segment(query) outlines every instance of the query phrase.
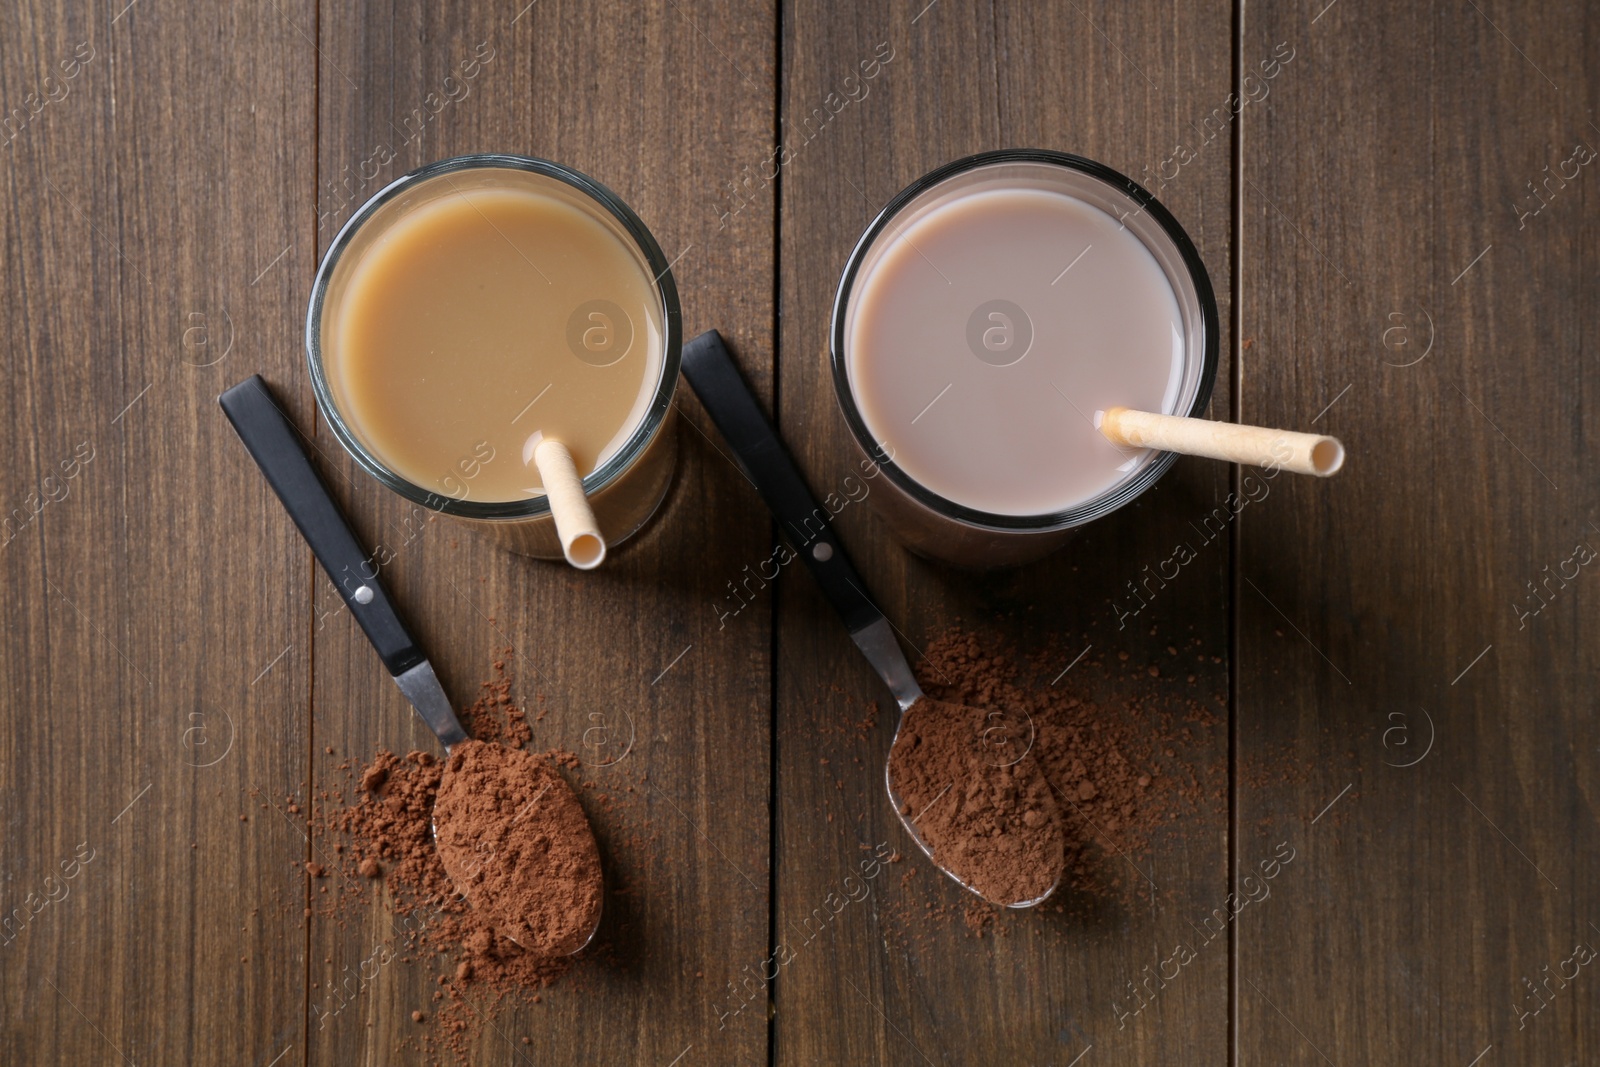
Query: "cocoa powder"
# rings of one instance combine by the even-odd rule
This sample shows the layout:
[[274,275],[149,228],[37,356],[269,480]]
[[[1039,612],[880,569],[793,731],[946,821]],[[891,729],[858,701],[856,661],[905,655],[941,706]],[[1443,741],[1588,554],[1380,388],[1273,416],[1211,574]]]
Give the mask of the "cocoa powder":
[[[493,675],[490,680],[481,683],[478,698],[461,712],[459,717],[466,731],[474,740],[498,743],[514,749],[523,749],[531,739],[531,727],[527,720],[526,712],[515,704],[511,696],[512,681],[503,657],[493,662]],[[512,654],[508,648],[504,654]]]
[[1005,719],[979,709],[923,697],[906,710],[889,757],[888,780],[901,805],[900,813],[913,824],[936,862],[992,903],[1011,905],[1034,901],[1053,889],[1063,868],[1064,842],[1061,814],[1048,782],[1028,749],[1015,746]]
[[[444,1057],[465,1065],[480,1030],[499,1016],[508,997],[520,1004],[541,1002],[537,991],[569,976],[575,960],[596,956],[594,947],[578,956],[541,956],[503,935],[495,921],[461,895],[435,847],[432,823],[445,765],[430,752],[415,751],[403,756],[381,750],[365,768],[346,760],[339,765],[359,794],[347,803],[342,791],[322,792],[309,824],[319,856],[327,856],[337,869],[335,891],[324,898],[320,914],[342,926],[363,923],[370,912],[374,894],[386,900],[396,941],[394,959],[434,973],[431,1011],[422,1011],[418,1035],[405,1041],[436,1064]],[[495,674],[459,717],[471,733],[491,736],[519,749],[529,738],[527,715],[510,700],[510,683],[503,660],[495,662]],[[573,753],[552,749],[538,757],[548,766],[575,770],[580,763]],[[319,1006],[319,1011],[337,1012],[341,1003],[336,998]]]
[[603,884],[597,844],[578,799],[547,759],[495,744],[471,740],[456,746],[447,762],[434,807],[434,831],[443,865],[455,882],[502,933],[535,954],[547,957],[567,955],[583,947],[597,925],[601,909]]
[[[1216,661],[1199,650],[1198,640],[1170,646],[1157,662],[1135,663],[1127,652],[1079,658],[1083,642],[1056,641],[1025,660],[1002,643],[957,626],[935,636],[926,647],[917,672],[929,696],[1003,716],[1009,746],[1027,745],[1059,803],[1065,832],[1064,883],[1072,892],[1053,896],[1052,906],[1094,908],[1092,901],[1147,896],[1154,888],[1133,861],[1151,851],[1153,835],[1162,830],[1181,832],[1185,817],[1202,816],[1226,803],[1226,752],[1218,744],[1222,695],[1206,698],[1196,690],[1197,676],[1185,673],[1184,662]],[[1065,679],[1060,666],[1068,661],[1077,664]]]

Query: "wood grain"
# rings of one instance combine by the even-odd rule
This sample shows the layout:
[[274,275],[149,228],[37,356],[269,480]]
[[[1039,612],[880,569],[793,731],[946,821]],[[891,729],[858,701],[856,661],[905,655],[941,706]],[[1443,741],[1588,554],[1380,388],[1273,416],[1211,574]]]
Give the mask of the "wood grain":
[[[0,303],[3,337],[5,508],[29,521],[8,529],[1,555],[7,623],[0,647],[6,713],[0,719],[0,797],[5,823],[0,909],[28,917],[0,950],[0,1060],[10,1063],[262,1063],[302,1040],[304,840],[267,802],[304,789],[309,656],[304,627],[308,557],[214,404],[216,393],[249,370],[266,369],[301,418],[311,410],[297,350],[297,281],[310,270],[315,249],[304,240],[313,194],[314,57],[279,16],[145,4],[64,14],[50,5],[11,5],[0,18],[0,99],[6,112],[0,240],[7,282]],[[283,14],[312,23],[313,5],[283,0]],[[55,499],[32,517],[27,493]]]
[[[410,1011],[429,1005],[434,969],[394,963],[335,1012],[328,991],[393,933],[384,901],[349,926],[307,918],[305,804],[378,748],[432,748],[214,405],[217,392],[259,369],[303,428],[362,537],[394,553],[384,578],[458,701],[469,700],[505,648],[519,700],[544,707],[534,743],[575,750],[613,805],[597,822],[613,887],[598,949],[538,1004],[516,1004],[477,1037],[472,1063],[1388,1063],[1587,1063],[1600,1058],[1591,976],[1574,949],[1600,945],[1599,784],[1589,719],[1598,672],[1600,499],[1586,463],[1599,398],[1595,374],[1597,13],[1581,7],[1472,3],[1380,12],[1359,4],[830,4],[543,0],[340,7],[297,0],[229,11],[144,1],[72,12],[29,0],[0,11],[1,340],[0,602],[0,1063],[420,1063]],[[1231,765],[1231,792],[1133,858],[1156,890],[1136,904],[1076,897],[1071,911],[1004,916],[982,937],[961,922],[967,898],[912,852],[881,792],[893,708],[806,575],[744,585],[775,548],[773,526],[685,387],[678,482],[651,528],[592,575],[514,557],[377,487],[316,424],[301,348],[301,319],[318,255],[365,197],[415,165],[472,150],[539,154],[590,172],[638,210],[675,264],[687,335],[719,327],[820,493],[853,468],[826,366],[828,312],[845,255],[879,205],[937,163],[1002,145],[1057,148],[1101,159],[1153,188],[1195,238],[1222,303],[1227,351],[1211,415],[1339,434],[1351,460],[1332,481],[1279,479],[1125,628],[1112,602],[1239,483],[1227,467],[1183,460],[1154,491],[1040,564],[994,575],[959,572],[908,556],[865,504],[844,509],[839,532],[913,655],[956,624],[1021,657],[1088,657],[1060,683],[1109,700],[1133,691],[1124,671],[1199,648],[1192,687],[1175,670],[1155,684],[1177,704],[1196,694],[1225,721],[1180,754],[1201,768]],[[1242,905],[1225,950],[1204,953],[1144,1011],[1124,1016],[1127,986],[1232,895]],[[814,935],[816,911],[880,842],[909,855]],[[635,738],[625,760],[602,767],[594,727]],[[780,941],[798,950],[772,981],[758,977]],[[1265,887],[1260,864],[1293,852]]]
[[[1600,1042],[1588,972],[1531,995],[1581,945],[1600,940],[1592,712],[1600,602],[1582,565],[1561,566],[1583,541],[1600,548],[1596,494],[1586,452],[1595,432],[1592,363],[1597,234],[1594,167],[1532,192],[1581,142],[1600,149],[1588,106],[1596,92],[1593,10],[1476,3],[1390,12],[1379,26],[1354,4],[1247,7],[1242,55],[1250,61],[1285,43],[1297,53],[1263,105],[1246,112],[1244,182],[1243,374],[1242,420],[1280,420],[1342,435],[1352,456],[1345,472],[1326,484],[1295,483],[1243,518],[1239,592],[1239,821],[1243,856],[1288,840],[1301,855],[1238,936],[1240,1062],[1590,1063]],[[1564,568],[1570,580],[1551,579],[1543,609],[1528,588]]]
[[[896,822],[883,792],[883,764],[895,725],[894,706],[804,573],[778,582],[777,832],[776,929],[798,956],[776,981],[776,1063],[1058,1063],[1089,1053],[1093,1063],[1218,1062],[1227,1053],[1227,952],[1205,954],[1144,1016],[1120,1020],[1116,1002],[1136,979],[1227,894],[1227,826],[1221,805],[1138,860],[1158,884],[1154,904],[1127,908],[1079,899],[1093,921],[1050,912],[998,918],[1002,934],[972,936],[958,914],[973,899],[929,868]],[[1087,154],[1135,176],[1159,163],[1230,85],[1228,6],[1199,4],[1174,15],[1149,5],[1035,7],[1017,4],[862,5],[844,17],[827,4],[799,3],[784,13],[785,135],[796,151],[782,178],[780,424],[816,492],[834,490],[854,467],[826,363],[829,312],[844,258],[873,214],[901,187],[941,163],[976,151],[1009,146],[1041,147]],[[1065,552],[1012,573],[969,574],[921,561],[893,543],[869,506],[847,508],[837,519],[842,538],[914,657],[927,641],[959,622],[985,635],[985,652],[1059,653],[1061,669],[1086,645],[1094,662],[1126,653],[1141,670],[1194,639],[1217,658],[1197,667],[1196,687],[1226,716],[1227,545],[1203,555],[1137,623],[1121,630],[1109,604],[1144,567],[1165,557],[1184,522],[1208,512],[1228,491],[1226,467],[1186,461],[1140,504],[1088,529]],[[1231,227],[1227,133],[1162,196],[1202,249],[1227,318]],[[910,856],[874,883],[869,903],[850,906],[819,936],[804,921],[880,841]],[[894,54],[865,94],[815,133],[806,119],[833,93],[845,96],[881,42]],[[1226,730],[1221,728],[1195,758],[1226,763]],[[850,728],[875,701],[880,712],[866,742]],[[1212,410],[1218,418],[1229,413],[1225,383]],[[1190,689],[1178,677],[1169,692],[1186,700]]]
[[[411,508],[334,454],[330,467],[349,476],[345,496],[364,535],[395,546],[385,577],[456,701],[469,701],[504,647],[521,702],[543,701],[533,743],[576,751],[592,764],[615,758],[585,745],[596,725],[634,732],[633,752],[614,767],[586,766],[581,775],[617,799],[596,821],[611,887],[597,944],[572,978],[483,1028],[471,1054],[473,1063],[674,1062],[760,1063],[768,1041],[764,1015],[719,1029],[713,1001],[742,963],[765,955],[768,905],[769,624],[756,612],[721,627],[722,584],[767,541],[766,517],[736,501],[743,479],[704,437],[705,420],[684,388],[680,470],[669,500],[646,532],[591,574],[511,555],[447,521],[407,525]],[[606,183],[641,215],[674,265],[688,337],[715,325],[754,359],[758,380],[771,381],[773,211],[742,211],[725,225],[709,184],[760,158],[771,131],[773,15],[758,8],[737,18],[716,2],[655,6],[542,4],[366,5],[322,13],[321,246],[369,193],[418,164],[468,152],[505,151],[559,160]],[[341,616],[318,633],[313,746],[319,783],[341,784],[337,763],[378,749],[435,748],[354,627]],[[433,967],[391,965],[337,1014],[312,990],[313,1063],[408,1062],[415,1054],[398,1046],[419,1031],[409,1014],[432,1005]],[[381,902],[359,927],[313,924],[313,978],[325,990],[369,956],[391,929]],[[391,148],[395,160],[363,183],[363,164],[378,147]]]

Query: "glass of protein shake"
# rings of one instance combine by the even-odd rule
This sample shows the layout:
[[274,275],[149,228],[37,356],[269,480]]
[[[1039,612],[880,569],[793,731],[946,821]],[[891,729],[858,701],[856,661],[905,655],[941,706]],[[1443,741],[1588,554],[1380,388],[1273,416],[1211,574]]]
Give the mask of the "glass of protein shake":
[[872,498],[895,534],[915,552],[966,567],[1006,566],[1033,560],[1064,544],[1078,527],[1133,500],[1173,464],[1174,453],[1115,447],[1096,429],[1096,412],[1116,407],[1198,417],[1207,405],[1217,369],[1220,329],[1214,292],[1196,250],[1177,222],[1143,187],[1104,165],[1073,155],[1037,150],[1005,150],[968,157],[934,170],[898,194],[870,224],[849,258],[839,286],[831,326],[832,369],[840,407],[861,453],[887,476]]
[[605,543],[615,546],[643,527],[670,486],[676,459],[672,398],[679,376],[681,333],[679,302],[668,264],[643,222],[614,193],[587,176],[549,161],[510,155],[472,155],[439,161],[400,178],[368,201],[337,234],[318,271],[307,317],[306,344],[318,405],[344,447],[375,477],[405,498],[484,528],[513,551],[555,560],[563,555],[538,468],[529,458],[540,439],[555,438],[568,449]]

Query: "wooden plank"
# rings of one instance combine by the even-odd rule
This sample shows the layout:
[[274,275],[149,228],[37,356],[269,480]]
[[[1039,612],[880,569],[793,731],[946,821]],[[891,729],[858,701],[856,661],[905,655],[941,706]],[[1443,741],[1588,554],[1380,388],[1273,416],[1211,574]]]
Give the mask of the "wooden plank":
[[1597,14],[1580,6],[1527,9],[1482,2],[1376,13],[1354,5],[1246,6],[1243,55],[1250,62],[1285,43],[1297,53],[1265,105],[1246,114],[1243,196],[1243,384],[1243,419],[1315,427],[1342,435],[1352,452],[1347,472],[1327,484],[1297,483],[1243,520],[1239,594],[1238,735],[1241,857],[1287,840],[1300,856],[1238,937],[1239,1062],[1592,1063],[1600,1040],[1591,979],[1572,952],[1600,941],[1592,713],[1600,603],[1574,546],[1600,544],[1586,445],[1595,431],[1592,382],[1597,168],[1571,161],[1600,149],[1589,108],[1600,76],[1591,61]]
[[[777,932],[806,942],[776,980],[776,1054],[779,1063],[1072,1063],[1218,1062],[1226,1052],[1228,953],[1205,952],[1142,1014],[1125,992],[1226,896],[1229,831],[1222,801],[1137,858],[1159,885],[1151,904],[1103,904],[1091,922],[1053,911],[1001,917],[1002,936],[974,937],[955,916],[972,898],[928,869],[902,882],[906,868],[927,867],[896,822],[883,795],[882,767],[894,728],[893,706],[805,574],[778,580]],[[784,16],[784,131],[794,159],[782,174],[782,292],[781,427],[815,489],[824,494],[854,468],[826,363],[829,311],[844,259],[873,213],[899,189],[937,164],[979,150],[1018,145],[1077,151],[1137,176],[1156,171],[1213,108],[1225,108],[1231,81],[1230,9],[1224,4],[1191,5],[1175,12],[1152,5],[861,5],[844,15],[831,5],[802,2]],[[1021,570],[975,575],[923,562],[898,547],[868,508],[846,507],[837,520],[843,538],[889,617],[916,648],[961,620],[992,649],[1006,645],[1029,657],[1062,647],[1061,668],[1085,644],[1115,665],[1120,652],[1142,667],[1197,638],[1210,657],[1195,667],[1196,687],[1226,717],[1227,539],[1201,554],[1134,625],[1121,630],[1111,604],[1144,567],[1169,556],[1186,523],[1211,511],[1229,492],[1226,468],[1186,461],[1138,505],[1087,529],[1065,552]],[[1160,194],[1196,240],[1229,319],[1230,154],[1226,125]],[[880,841],[912,856],[872,885],[869,905],[851,905],[819,936],[792,934]],[[1184,755],[1226,768],[1226,728],[1221,726]],[[832,93],[853,99],[820,128],[805,121]],[[860,95],[861,66],[882,45],[893,54]],[[850,727],[875,700],[881,713],[864,741]],[[1229,368],[1224,363],[1212,412],[1226,418]],[[1182,678],[1161,683],[1176,706],[1191,691]],[[1112,671],[1102,696],[1118,700],[1131,690]]]
[[[764,1017],[719,1030],[711,1002],[743,960],[761,957],[767,939],[770,629],[754,614],[723,630],[717,613],[727,579],[766,542],[768,522],[741,502],[742,477],[702,436],[709,428],[684,386],[679,480],[650,529],[591,575],[511,555],[448,522],[406,525],[412,509],[336,455],[331,462],[358,529],[395,547],[385,577],[455,698],[468,700],[507,646],[519,701],[545,700],[533,743],[596,756],[584,743],[599,714],[636,732],[631,756],[612,767],[583,770],[617,801],[595,817],[610,878],[627,892],[610,894],[599,942],[571,979],[512,1009],[476,1040],[473,1063],[553,1062],[761,1062],[767,1049]],[[359,5],[322,11],[321,246],[367,195],[415,165],[469,151],[506,151],[557,159],[601,180],[639,211],[674,264],[688,337],[715,325],[739,347],[760,381],[771,382],[773,208],[741,212],[724,222],[708,183],[761,159],[770,136],[774,18],[770,10],[732,16],[723,4],[683,2],[651,7],[511,3]],[[319,920],[312,928],[314,1063],[401,1062],[414,1055],[396,1047],[419,1032],[409,1013],[430,1006],[435,969],[391,965],[341,1013],[316,1012],[327,986],[368,956],[390,930],[382,905],[349,930]],[[315,713],[316,778],[327,787],[344,782],[336,762],[378,749],[434,748],[356,630],[341,616],[318,632]],[[394,162],[362,168],[381,146]]]
[[[219,390],[258,367],[272,376],[299,417],[311,410],[297,345],[300,284],[311,266],[313,58],[286,20],[315,21],[311,3],[281,0],[280,13],[112,4],[69,13],[47,4],[9,5],[0,17],[0,167],[8,207],[0,216],[6,284],[1,305],[6,509],[16,509],[0,553],[7,623],[0,646],[5,712],[0,717],[0,798],[5,828],[0,908],[22,920],[5,934],[0,976],[0,1060],[10,1063],[264,1063],[302,1041],[304,844],[301,832],[253,795],[279,800],[304,788],[309,656],[305,635],[307,555],[214,403]],[[30,494],[52,501],[34,516]]]

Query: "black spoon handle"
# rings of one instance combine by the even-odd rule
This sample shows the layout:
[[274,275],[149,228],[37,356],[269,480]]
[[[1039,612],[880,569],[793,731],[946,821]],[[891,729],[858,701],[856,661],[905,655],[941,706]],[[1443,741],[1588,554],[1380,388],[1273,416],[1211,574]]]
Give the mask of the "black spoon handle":
[[361,546],[299,441],[299,433],[276,401],[264,379],[258,373],[221,394],[218,402],[381,658],[391,675],[398,676],[426,658],[405,628],[377,576],[377,566]]
[[696,337],[683,348],[682,370],[744,470],[778,520],[787,539],[807,565],[853,635],[885,618],[864,590],[865,586],[832,531],[829,512],[818,504],[740,374],[718,333],[713,330]]

